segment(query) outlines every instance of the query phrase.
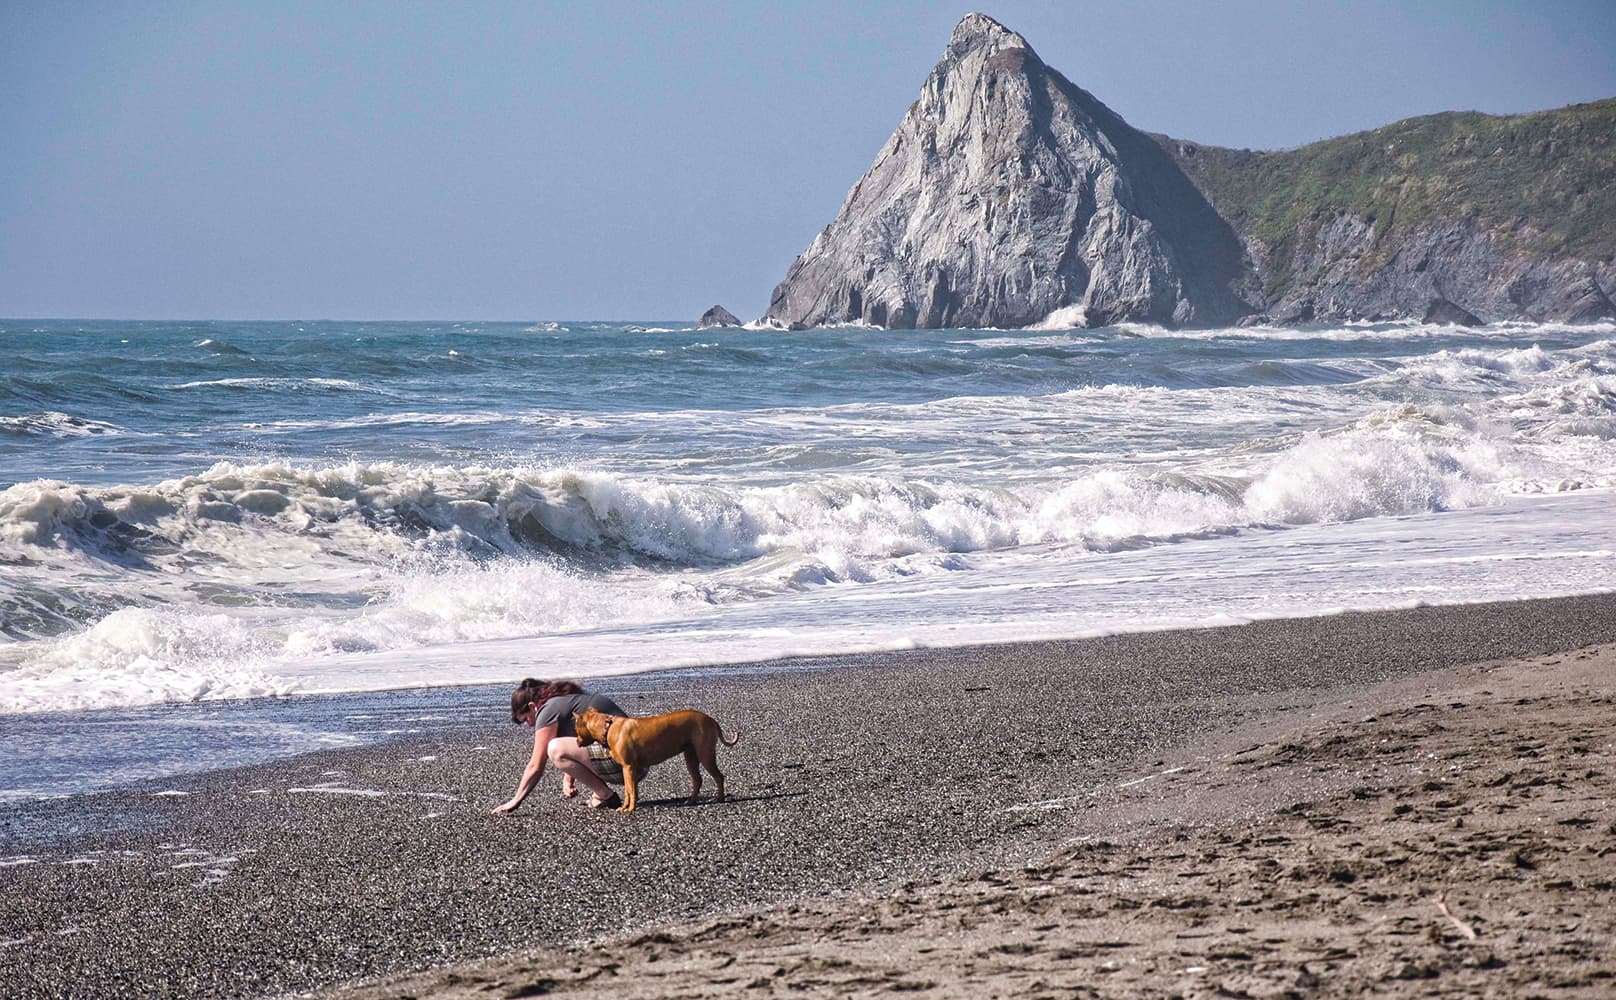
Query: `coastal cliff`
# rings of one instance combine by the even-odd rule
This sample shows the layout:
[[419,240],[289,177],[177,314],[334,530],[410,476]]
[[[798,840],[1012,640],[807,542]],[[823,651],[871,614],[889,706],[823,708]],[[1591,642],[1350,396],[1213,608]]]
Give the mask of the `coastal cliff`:
[[1528,115],[1437,114],[1277,153],[1233,150],[1143,133],[1041,61],[1024,38],[980,13],[963,18],[919,95],[833,221],[794,262],[774,292],[763,322],[789,329],[859,323],[891,328],[950,327],[1099,326],[1129,320],[1175,327],[1370,319],[1471,323],[1511,320],[1583,322],[1616,315],[1616,99]]
[[1277,322],[1395,318],[1490,322],[1504,320],[1584,322],[1616,315],[1616,109],[1616,99],[1529,114],[1497,116],[1468,112],[1426,116],[1281,152],[1231,150],[1156,137],[1220,212],[1240,232],[1264,291],[1265,311]]

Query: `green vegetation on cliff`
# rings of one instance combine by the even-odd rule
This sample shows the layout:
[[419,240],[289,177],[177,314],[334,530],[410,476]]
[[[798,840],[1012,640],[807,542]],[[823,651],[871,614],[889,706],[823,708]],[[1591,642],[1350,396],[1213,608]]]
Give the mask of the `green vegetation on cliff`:
[[1609,263],[1616,253],[1616,98],[1548,111],[1502,116],[1456,111],[1409,119],[1377,129],[1276,152],[1227,149],[1156,136],[1213,205],[1243,235],[1267,247],[1265,275],[1271,295],[1287,283],[1292,253],[1334,215],[1347,212],[1373,222],[1376,246],[1392,248],[1397,232],[1428,225],[1464,221],[1523,251]]

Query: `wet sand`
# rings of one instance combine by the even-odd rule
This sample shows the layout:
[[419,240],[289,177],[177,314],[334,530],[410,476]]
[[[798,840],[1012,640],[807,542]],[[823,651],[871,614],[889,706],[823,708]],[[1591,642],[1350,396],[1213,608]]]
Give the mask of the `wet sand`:
[[783,670],[612,679],[600,685],[636,713],[692,704],[745,731],[741,745],[721,753],[734,801],[685,807],[683,766],[659,768],[634,816],[596,812],[558,798],[552,775],[514,817],[486,815],[509,791],[530,744],[508,724],[448,727],[442,736],[204,775],[149,788],[17,809],[0,844],[0,991],[9,996],[270,995],[348,983],[341,996],[534,995],[544,992],[669,996],[756,992],[1107,995],[1355,995],[1368,988],[1413,994],[1606,995],[1613,985],[1616,660],[1596,643],[1616,643],[1616,596],[1266,622],[1234,628],[796,663]]

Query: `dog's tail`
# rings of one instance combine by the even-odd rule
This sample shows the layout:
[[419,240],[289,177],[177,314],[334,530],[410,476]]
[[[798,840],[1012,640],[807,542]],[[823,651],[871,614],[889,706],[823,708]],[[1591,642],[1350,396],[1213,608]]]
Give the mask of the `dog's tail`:
[[719,738],[722,743],[727,746],[733,746],[740,741],[741,731],[736,729],[732,738],[728,739],[724,738],[721,727],[718,732]]

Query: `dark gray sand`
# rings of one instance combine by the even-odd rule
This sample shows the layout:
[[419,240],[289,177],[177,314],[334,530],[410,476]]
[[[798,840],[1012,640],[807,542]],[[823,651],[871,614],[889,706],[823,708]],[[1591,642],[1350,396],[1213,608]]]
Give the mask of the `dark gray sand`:
[[[729,996],[1256,997],[1611,997],[1616,986],[1616,645],[1447,671],[1438,693],[1394,681],[1372,692],[1381,709],[1283,720],[1296,727],[1242,747],[1229,740],[1156,771],[1030,808],[1084,810],[1101,836],[1085,838],[1027,865],[904,883],[887,892],[805,900],[676,923],[556,950],[484,960],[332,991],[328,1000],[554,995],[622,1000]],[[1320,797],[1298,800],[1255,819],[1227,815],[1257,794],[1293,798],[1323,773]]]
[[[599,684],[635,713],[698,706],[745,734],[739,747],[720,750],[733,801],[687,807],[682,764],[659,767],[642,792],[642,810],[628,817],[559,799],[553,775],[515,816],[487,815],[508,794],[531,746],[530,733],[510,725],[494,691],[487,727],[375,748],[312,755],[277,765],[217,772],[149,788],[12,809],[7,829],[91,830],[44,844],[13,835],[0,852],[0,996],[260,996],[696,922],[724,913],[780,922],[780,902],[830,914],[844,939],[865,939],[861,913],[886,926],[952,919],[904,901],[970,877],[1008,893],[992,903],[1028,932],[1066,917],[1036,914],[1025,890],[1047,866],[1053,881],[1127,877],[1129,855],[1091,846],[1097,838],[1137,837],[1142,824],[1223,829],[1224,853],[1256,866],[1264,855],[1229,831],[1269,823],[1286,807],[1288,847],[1256,883],[1315,868],[1330,885],[1355,883],[1297,859],[1339,853],[1365,818],[1413,823],[1382,799],[1350,799],[1371,772],[1352,725],[1289,763],[1282,741],[1256,753],[1286,766],[1203,768],[1223,777],[1197,787],[1181,776],[1236,750],[1223,744],[1280,735],[1310,720],[1361,718],[1454,683],[1453,665],[1550,653],[1616,641],[1616,595],[1260,623],[1236,628],[862,657],[753,672],[619,678]],[[1185,906],[1135,900],[1166,932],[1222,917],[1213,885],[1185,852],[1142,845],[1140,858],[1185,866]],[[493,975],[511,991],[564,987],[580,953],[556,952],[557,974],[512,981],[509,965]],[[1025,950],[1027,967],[1102,965],[1111,946],[1089,942],[1062,958]],[[1317,825],[1295,803],[1338,801],[1370,803],[1364,816],[1330,813]],[[1509,721],[1488,714],[1502,729],[1476,744],[1484,760],[1510,753]],[[830,994],[880,990],[831,975],[807,984]],[[1610,839],[1605,819],[1554,828]],[[1422,784],[1413,811],[1445,809]],[[1390,974],[1424,978],[1431,969],[1411,959]],[[900,964],[906,975],[935,960],[919,950]],[[1559,948],[1578,949],[1583,931],[1568,929]],[[1540,849],[1528,846],[1523,857],[1542,868]],[[1023,992],[1027,979],[986,992]],[[1371,885],[1372,865],[1350,875]]]

